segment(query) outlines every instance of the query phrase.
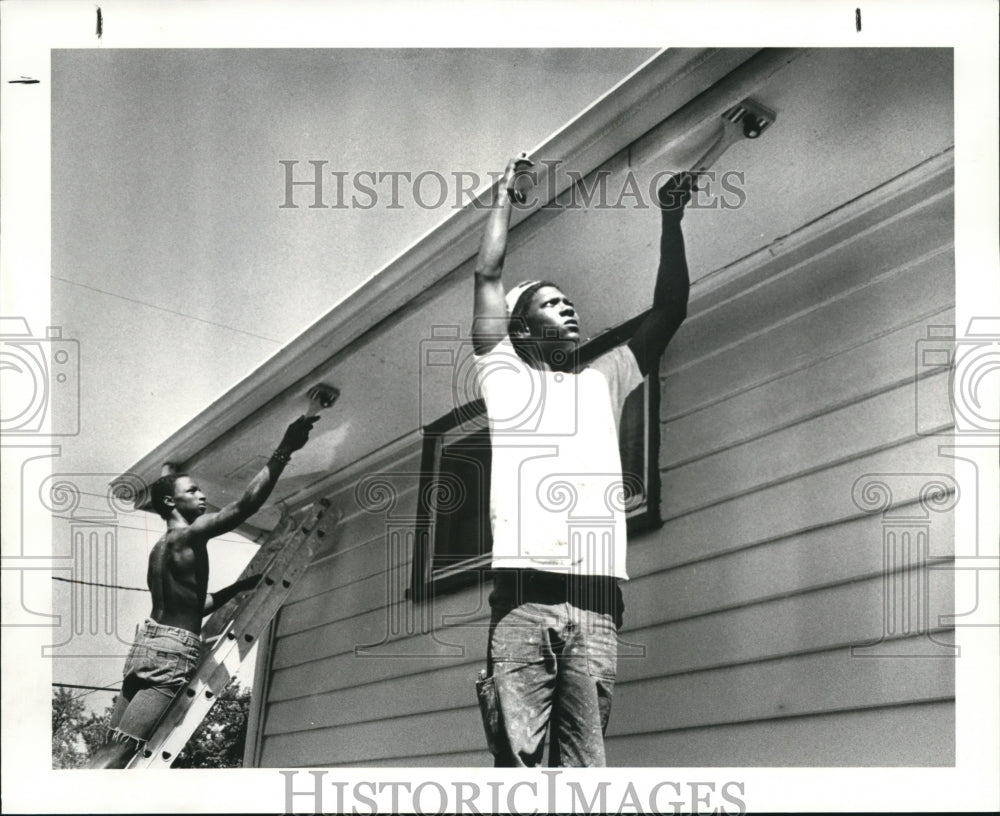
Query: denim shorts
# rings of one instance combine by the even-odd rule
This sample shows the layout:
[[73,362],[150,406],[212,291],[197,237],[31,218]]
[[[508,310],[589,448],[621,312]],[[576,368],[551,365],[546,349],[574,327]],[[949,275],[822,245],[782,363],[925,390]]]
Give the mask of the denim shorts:
[[200,658],[201,640],[193,632],[148,620],[137,628],[135,641],[125,662],[122,690],[117,699],[109,725],[112,739],[130,738],[140,743],[148,739],[173,698],[193,676],[197,669]]

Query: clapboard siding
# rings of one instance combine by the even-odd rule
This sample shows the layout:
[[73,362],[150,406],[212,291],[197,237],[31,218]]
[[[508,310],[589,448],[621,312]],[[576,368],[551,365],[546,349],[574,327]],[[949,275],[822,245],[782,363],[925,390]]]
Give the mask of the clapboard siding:
[[[390,629],[391,616],[408,614],[416,621],[419,616],[432,617],[436,622],[449,621],[453,626],[459,618],[466,626],[484,620],[488,617],[487,602],[489,587],[472,587],[462,592],[446,595],[433,603],[415,607],[409,601],[401,600],[386,608],[379,608],[350,618],[349,622],[338,621],[313,629],[279,638],[274,647],[276,668],[284,668],[352,652],[363,645],[377,643],[399,643],[398,648],[419,648],[404,642],[411,637],[407,633]],[[322,650],[316,650],[316,642],[323,642]]]
[[722,725],[746,721],[850,709],[882,707],[916,699],[944,699],[953,695],[953,660],[932,660],[928,671],[914,672],[909,660],[888,657],[905,653],[910,644],[905,640],[886,644],[884,660],[853,657],[849,649],[842,648],[784,658],[632,682],[622,682],[615,703],[617,718],[609,727],[609,736],[623,733],[624,724],[641,719],[645,733],[709,725]]
[[[279,636],[294,631],[299,631],[333,621],[344,620],[364,612],[385,607],[390,601],[396,573],[383,567],[380,573],[331,590],[317,594],[307,599],[291,603],[283,608]],[[384,558],[384,539],[370,545],[369,549],[382,549]]]
[[[607,737],[606,744],[609,765],[623,767],[742,767],[825,766],[870,767],[954,766],[955,708],[951,699],[886,708],[784,718],[733,725],[690,728],[666,733]],[[484,750],[450,753],[427,752],[411,757],[383,757],[367,761],[329,762],[328,767],[471,767],[492,765],[492,757]],[[658,803],[670,805],[668,788]],[[737,770],[732,778],[741,778]]]
[[679,415],[663,425],[661,432],[662,466],[672,467],[761,436],[773,430],[870,396],[873,390],[913,382],[916,343],[925,338],[928,324],[954,324],[954,309],[948,308],[917,316],[901,327],[879,336],[875,326],[871,327],[873,336],[845,349],[811,361],[808,365],[780,375],[762,384],[753,384],[736,393],[697,411]]
[[[779,269],[765,281],[705,311],[694,310],[683,335],[678,334],[675,352],[685,360],[695,362],[706,353],[728,348],[769,329],[777,312],[790,319],[814,310],[817,306],[842,298],[858,287],[868,287],[874,282],[892,278],[904,270],[926,258],[931,258],[950,245],[954,215],[952,193],[939,194],[913,210],[923,216],[917,220],[895,218],[837,246],[829,247],[823,254],[783,270]],[[736,301],[741,304],[741,319],[734,323],[726,312]]]
[[[663,623],[674,619],[671,613],[692,616],[767,600],[878,574],[883,564],[881,517],[865,514],[841,523],[801,534],[714,553],[704,553],[694,562],[682,563],[654,557],[665,553],[664,547],[641,546],[633,551],[632,578],[624,592],[629,611],[624,633],[635,627],[642,618],[632,610],[645,604],[645,587],[658,596],[653,606]],[[350,628],[336,622],[281,638],[274,651],[272,667],[279,670],[304,664],[303,655],[319,641],[325,645],[320,659],[352,654],[359,645],[380,642],[387,629],[386,609],[354,617]],[[444,632],[443,618],[472,611],[471,621],[483,626],[488,618],[481,595],[474,590],[452,597],[435,607],[435,626]],[[938,559],[952,555],[953,515],[941,514],[931,526],[931,555]]]
[[[471,684],[478,673],[478,654],[475,662],[457,663],[450,660],[445,668],[432,668],[430,673],[410,674],[393,677],[385,681],[319,693],[305,698],[272,703],[266,734],[277,734],[339,726],[378,719],[385,719],[458,707],[474,707],[475,699]],[[457,698],[455,694],[456,688],[465,688],[467,693]],[[421,692],[414,695],[413,690],[418,684]]]
[[[646,731],[778,716],[816,712],[817,699],[827,709],[894,704],[914,698],[942,698],[952,693],[953,660],[934,660],[926,672],[913,672],[910,660],[890,659],[916,647],[911,638],[887,641],[881,648],[887,659],[859,658],[843,647],[754,662],[641,678],[642,672],[621,672],[617,686],[615,708],[624,723],[642,715]],[[479,658],[473,663],[459,663],[432,671],[432,676],[410,675],[272,704],[267,730],[268,735],[313,730],[455,708],[473,707],[472,684]],[[934,636],[944,644],[953,643],[952,633],[944,632]],[[608,733],[617,733],[622,727],[617,719]],[[468,693],[456,698],[455,689],[465,688]],[[420,684],[421,694],[413,694],[414,684]],[[634,660],[624,660],[623,665],[637,666]],[[732,694],[732,689],[740,689],[746,693]]]
[[[638,628],[622,632],[623,640],[642,648],[645,652],[632,659],[624,658],[619,668],[622,677],[651,677],[777,657],[845,645],[860,644],[877,641],[883,634],[882,600],[883,596],[882,575],[766,602],[660,624],[658,620],[663,614],[657,607],[657,598],[643,597],[633,605]],[[944,570],[931,570],[930,574],[932,619],[952,608],[953,574]],[[914,631],[920,627],[915,612],[911,612],[909,623]]]
[[472,750],[481,737],[482,726],[475,732],[470,726],[475,724],[472,708],[440,711],[420,715],[347,725],[339,728],[310,730],[301,735],[275,735],[267,739],[266,749],[281,755],[281,766],[326,765],[336,762],[349,762],[371,760],[386,756],[392,757],[419,756],[431,741],[436,750],[451,752]]
[[[925,174],[919,168],[774,244],[739,274],[695,291],[689,318],[672,344],[661,367],[661,526],[630,541],[617,689],[607,744],[612,765],[946,765],[954,762],[954,665],[949,628],[937,622],[954,610],[954,574],[946,568],[954,552],[953,512],[924,506],[920,491],[933,474],[950,474],[951,461],[938,455],[940,439],[917,434],[915,388],[943,385],[948,375],[920,369],[915,352],[929,325],[949,324],[954,315],[953,194],[949,155],[938,155]],[[489,765],[472,685],[485,657],[489,586],[473,586],[416,606],[405,598],[413,552],[400,544],[411,529],[417,508],[420,438],[330,485],[327,495],[339,521],[278,617],[270,650],[267,699],[261,713],[261,765]],[[875,475],[891,484],[891,510],[929,540],[929,553],[886,576],[887,518],[856,496],[858,480]],[[883,618],[888,594],[904,584],[927,594],[891,621]],[[943,403],[922,407],[921,430],[949,428],[953,419]],[[376,475],[394,499],[390,508],[364,489]],[[878,643],[878,658],[860,656],[851,647]]]
[[[670,519],[661,530],[655,542],[639,539],[633,551],[656,545],[662,549],[661,557],[670,564],[698,560],[708,554],[832,525],[861,515],[863,511],[853,502],[851,489],[856,479],[865,474],[893,473],[910,474],[930,473],[950,470],[950,461],[938,457],[939,438],[919,437],[894,447],[788,481],[698,509]],[[916,498],[914,487],[907,480],[903,487],[914,492],[898,495],[898,501]]]
[[[342,520],[336,533],[341,540],[353,542],[353,546],[343,548],[314,560],[309,572],[300,583],[291,601],[295,602],[305,600],[321,593],[333,590],[384,572],[387,567],[387,558],[383,545],[386,533],[386,520],[384,516],[366,513]],[[407,493],[401,493],[400,504],[414,508],[416,499],[416,483]]]
[[476,751],[461,752],[455,753],[448,752],[438,753],[432,751],[432,746],[428,746],[427,750],[418,756],[393,758],[380,758],[366,762],[356,761],[344,763],[329,763],[328,767],[348,766],[352,768],[371,767],[441,768],[464,767],[481,767],[492,766],[493,758],[484,748]]
[[[895,446],[916,437],[914,426],[915,406],[913,382],[907,382],[888,391],[812,419],[729,448],[668,471],[663,475],[664,515],[668,517],[682,514],[729,497],[747,493],[764,486],[798,478],[812,471],[863,455],[871,451]],[[953,424],[948,404],[935,404],[928,426],[942,431]],[[947,389],[949,375],[947,371],[936,375],[941,387]]]
[[[709,272],[702,280],[707,290],[698,299],[698,310],[704,313],[790,270],[800,270],[842,244],[861,239],[871,231],[898,218],[902,212],[912,218],[915,209],[934,197],[953,196],[954,176],[954,148],[949,146],[914,165],[907,171],[876,186],[857,198],[845,202],[814,221],[805,223],[793,232],[727,266]],[[947,231],[949,242],[953,237],[947,224],[925,222],[938,219],[933,210],[924,211],[925,224],[939,236]],[[903,246],[900,251],[909,254]]]
[[[353,646],[349,651],[333,656],[324,656],[312,659],[300,654],[299,659],[309,661],[273,671],[270,701],[306,696],[333,689],[384,681],[396,676],[424,673],[447,667],[448,663],[467,656],[478,655],[482,660],[488,618],[484,614],[480,626],[472,625],[458,626],[406,638],[390,638],[387,643],[373,648],[369,656],[358,657]],[[369,643],[377,643],[388,627],[387,615],[383,612],[381,619],[382,628]],[[365,637],[352,638],[359,647],[366,643]],[[433,682],[433,678],[427,676],[424,682]]]
[[[884,594],[882,571],[874,575],[816,589],[807,587],[795,594],[763,599],[711,612],[694,613],[670,607],[654,581],[641,582],[629,587],[626,599],[629,624],[622,629],[619,672],[622,678],[652,677],[847,645],[875,642],[883,635],[885,624],[882,613]],[[391,641],[371,649],[368,655],[360,658],[353,650],[273,670],[269,698],[272,702],[360,685],[384,682],[399,676],[430,673],[446,668],[451,663],[482,659],[488,617],[462,625],[441,626],[430,633]],[[953,610],[953,575],[949,570],[929,570],[929,619],[933,621]],[[911,608],[906,623],[909,631],[919,631],[922,625],[917,608]],[[434,677],[424,676],[424,682],[434,682]]]
[[955,707],[952,699],[885,708],[786,718],[711,727],[695,727],[673,732],[611,737],[606,744],[609,765],[640,767],[714,767],[837,766],[870,767],[947,766],[955,763]]
[[[872,337],[920,317],[928,317],[950,305],[954,298],[953,256],[950,251],[936,254],[904,272],[895,273],[791,319],[773,315],[773,302],[768,308],[774,322],[767,324],[767,333],[745,338],[741,343],[722,347],[715,343],[698,347],[700,355],[697,359],[684,358],[680,349],[668,349],[667,370],[663,379],[662,396],[663,419],[667,421],[736,395],[752,387],[769,384],[779,376],[811,364],[839,351],[857,347],[859,337]],[[729,325],[743,322],[744,308],[736,301],[728,304],[725,313]],[[688,328],[685,324],[677,338]]]
[[[331,507],[343,514],[338,526],[339,534],[346,546],[326,544],[317,549],[314,559],[315,564],[321,564],[330,556],[340,561],[351,548],[360,546],[383,535],[386,528],[385,514],[359,506],[355,489],[339,491],[339,495],[330,499]],[[393,512],[395,516],[412,518],[416,511],[417,504],[416,481],[406,476],[393,478],[394,500]],[[371,476],[376,479],[384,477],[381,470]],[[364,569],[363,563],[356,566]],[[308,593],[307,588],[301,591]],[[313,586],[312,582],[305,586]]]
[[[635,569],[625,591],[630,623],[637,621],[631,610],[641,605],[648,587],[660,597],[654,606],[671,621],[670,612],[683,616],[693,616],[853,580],[859,576],[879,574],[883,564],[882,525],[880,517],[867,515],[840,524],[738,550],[731,550],[679,566],[659,568],[658,559],[644,558],[639,566],[648,570]],[[932,528],[932,552],[935,557],[946,558],[951,555],[954,527],[952,514],[942,514]],[[657,551],[647,547],[642,553]]]
[[[658,734],[699,727],[715,727],[836,712],[852,712],[908,705],[914,699],[939,701],[953,699],[953,660],[929,660],[927,671],[913,672],[911,659],[897,659],[908,652],[909,642],[905,640],[888,645],[883,659],[858,658],[845,648],[783,659],[682,674],[664,679],[620,682],[616,689],[614,725],[609,728],[610,741],[621,735],[623,725],[638,717],[643,726],[628,736]],[[435,733],[434,751],[473,752],[479,744],[478,712],[471,689],[471,679],[452,668],[438,673],[439,688],[427,687],[427,694],[413,694],[413,680],[396,680],[354,692],[312,698],[297,716],[295,733],[308,732],[312,764],[324,765],[333,762],[361,762],[376,759],[419,755],[427,743],[428,717],[444,717],[450,726]],[[441,691],[448,679],[470,687],[462,698],[449,697]],[[270,740],[276,750],[302,744],[278,733]],[[310,763],[309,756],[292,754],[285,764],[301,765]],[[353,703],[373,715],[366,720],[351,716]],[[379,742],[386,727],[391,726],[393,737],[391,746]]]

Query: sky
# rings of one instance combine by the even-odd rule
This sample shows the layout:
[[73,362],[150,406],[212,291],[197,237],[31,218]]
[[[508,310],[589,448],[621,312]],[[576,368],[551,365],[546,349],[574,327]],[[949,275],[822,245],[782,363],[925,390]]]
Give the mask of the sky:
[[[381,49],[299,50],[90,49],[53,51],[51,320],[79,349],[79,434],[61,439],[61,455],[53,469],[85,495],[74,512],[57,506],[52,551],[67,556],[82,511],[105,503],[104,486],[229,389],[462,203],[456,172],[484,180],[514,153],[531,149],[655,53],[652,49]],[[64,615],[54,642],[69,638],[53,663],[53,681],[116,688],[126,644],[136,623],[148,614],[148,592],[119,588],[112,599],[94,588],[57,581],[53,586],[53,610]],[[116,507],[117,551],[101,550],[114,565],[112,584],[143,589],[148,551],[163,531],[159,518]],[[234,580],[256,547],[233,533],[211,543],[211,590]],[[324,209],[314,208],[311,189],[294,189],[287,208],[286,166],[296,181],[313,179],[313,162],[325,162]],[[115,630],[108,634],[100,620],[70,621],[85,598]],[[376,201],[353,180],[362,172],[397,173],[398,195],[392,196],[392,176],[361,176],[361,183],[375,190]],[[104,710],[112,693],[80,691],[93,709]],[[337,208],[337,172],[343,173],[345,208]],[[279,440],[260,440],[264,454]],[[57,570],[57,577],[73,577],[73,570]]]

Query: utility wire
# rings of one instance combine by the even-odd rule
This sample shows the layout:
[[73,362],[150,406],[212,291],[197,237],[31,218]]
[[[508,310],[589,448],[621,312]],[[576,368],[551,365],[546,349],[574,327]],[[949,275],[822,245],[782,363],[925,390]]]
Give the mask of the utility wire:
[[282,345],[280,341],[230,326],[143,301],[131,298],[117,293],[111,292],[78,282],[57,276],[51,275],[52,279],[126,301],[164,312],[253,337],[278,345]]
[[122,586],[89,581],[78,579],[65,578],[57,576],[51,576],[51,580],[85,585],[125,590],[136,591],[149,592],[148,588]]
[[77,700],[87,696],[98,691],[107,691],[115,693],[120,693],[122,688],[110,688],[121,681],[116,680],[106,686],[101,687],[82,685],[56,683],[52,683],[52,687],[60,687],[80,689],[91,689],[80,694],[72,696],[69,700]]
[[52,581],[58,581],[98,587],[134,591],[149,592],[149,588],[133,587],[89,581],[80,579],[74,579],[55,576],[50,576]]
[[[55,687],[74,689],[88,689],[92,691],[105,691],[120,692],[121,688],[111,688],[110,686],[114,685],[118,682],[117,680],[106,686],[101,686],[83,685],[53,682],[50,684]],[[75,696],[73,699],[77,699]]]
[[[222,537],[211,538],[211,542],[218,542],[240,544],[260,545],[258,543],[248,538],[244,540]],[[133,530],[148,533],[156,534],[157,531],[151,530],[147,527],[140,527],[109,521],[109,526],[113,526],[117,528]],[[71,522],[80,520],[72,517],[53,513],[52,518]]]

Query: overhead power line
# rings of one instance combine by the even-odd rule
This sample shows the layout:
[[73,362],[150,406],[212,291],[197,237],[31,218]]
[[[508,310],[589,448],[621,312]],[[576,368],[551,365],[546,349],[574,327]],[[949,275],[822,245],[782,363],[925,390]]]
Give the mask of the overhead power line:
[[[114,522],[109,522],[109,526],[113,526],[117,528],[132,530],[154,535],[162,535],[163,530],[152,530],[148,528],[128,525],[116,521]],[[239,539],[224,537],[211,538],[211,543],[220,542],[224,542],[240,544],[260,545],[250,538]],[[72,517],[53,513],[51,518],[72,522],[79,522],[80,520]]]
[[105,290],[82,283],[57,276],[51,275],[52,279],[132,303],[217,327],[239,333],[275,344],[281,345],[281,341],[231,326],[216,322],[150,303]]
[[51,576],[51,580],[85,585],[133,591],[149,592],[149,588],[123,586],[119,585],[88,581],[79,579],[66,578],[57,576]]
[[119,688],[110,688],[117,682],[117,680],[107,686],[96,686],[53,682],[50,684],[54,687],[73,689],[78,689],[94,691],[108,691],[117,693],[122,690]]

